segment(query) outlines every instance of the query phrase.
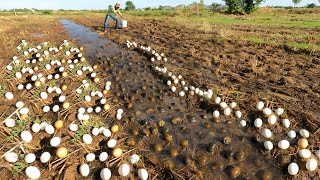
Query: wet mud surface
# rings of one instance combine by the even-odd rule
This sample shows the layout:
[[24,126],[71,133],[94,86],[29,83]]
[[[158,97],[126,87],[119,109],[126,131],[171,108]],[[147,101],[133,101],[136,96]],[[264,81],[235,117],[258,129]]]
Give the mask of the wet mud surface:
[[[97,39],[97,35],[85,28],[68,21],[62,21],[63,25],[81,46],[90,46],[85,54],[89,57],[95,57],[98,53],[99,57],[91,62],[99,65],[108,78],[112,79],[113,86],[112,93],[123,105],[125,112],[124,120],[116,122],[125,128],[124,144],[128,145],[132,144],[131,148],[137,148],[140,153],[146,157],[145,162],[156,169],[161,168],[157,178],[162,179],[184,178],[219,179],[230,179],[231,169],[240,168],[239,179],[259,179],[269,173],[275,178],[286,177],[286,167],[282,164],[278,166],[273,154],[264,150],[261,137],[255,135],[259,132],[250,127],[240,127],[239,120],[234,117],[221,117],[218,122],[213,119],[212,111],[220,108],[204,99],[190,96],[182,98],[171,92],[166,84],[167,78],[156,73],[153,68],[153,64],[142,54],[134,51],[130,51],[103,38]],[[234,101],[233,97],[229,97],[228,102]],[[101,45],[106,49],[100,50]],[[99,53],[91,50],[98,49]],[[109,51],[115,53],[110,56]],[[250,121],[249,117],[243,119]],[[163,123],[159,127],[159,122]]]

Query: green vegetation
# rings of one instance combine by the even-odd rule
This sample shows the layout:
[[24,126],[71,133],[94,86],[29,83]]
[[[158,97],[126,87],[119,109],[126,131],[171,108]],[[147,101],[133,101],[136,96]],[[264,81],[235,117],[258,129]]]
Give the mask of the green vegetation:
[[132,1],[127,1],[126,4],[125,10],[128,11],[135,10],[136,8]]

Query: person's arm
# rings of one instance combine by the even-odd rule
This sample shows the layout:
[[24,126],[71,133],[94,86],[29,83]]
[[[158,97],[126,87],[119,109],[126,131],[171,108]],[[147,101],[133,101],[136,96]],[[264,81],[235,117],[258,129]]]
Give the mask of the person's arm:
[[119,9],[118,13],[123,19],[124,17],[121,13]]

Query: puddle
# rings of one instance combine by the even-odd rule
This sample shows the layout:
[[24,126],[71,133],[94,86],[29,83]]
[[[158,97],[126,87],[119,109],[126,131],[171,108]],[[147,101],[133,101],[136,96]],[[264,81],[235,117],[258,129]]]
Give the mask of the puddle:
[[63,19],[60,21],[63,26],[68,32],[70,37],[77,40],[78,40],[79,47],[80,46],[84,47],[86,51],[86,56],[89,60],[98,58],[103,57],[112,57],[120,53],[120,50],[117,44],[105,38],[101,38],[98,33],[92,31],[88,28],[82,25],[80,25],[66,19]]
[[[264,147],[255,141],[261,141],[261,137],[255,137],[257,133],[249,128],[241,128],[238,119],[222,117],[219,123],[213,122],[212,109],[217,108],[202,101],[195,98],[181,98],[171,92],[165,83],[167,79],[154,72],[150,61],[136,52],[121,49],[121,47],[107,39],[100,38],[98,34],[81,25],[79,25],[67,20],[60,20],[64,27],[69,31],[70,37],[78,40],[80,46],[86,47],[86,56],[90,57],[97,62],[111,80],[113,85],[111,93],[121,101],[124,105],[125,115],[123,124],[128,134],[127,138],[132,138],[139,142],[139,147],[136,147],[145,155],[148,160],[146,166],[150,165],[157,166],[159,162],[166,167],[165,161],[169,160],[174,163],[177,169],[185,169],[179,173],[187,179],[191,178],[194,174],[201,170],[206,179],[230,179],[230,172],[232,168],[238,166],[241,170],[241,174],[238,179],[261,179],[264,172],[271,172],[274,179],[284,178],[283,170],[276,167],[274,158],[272,154],[262,154]],[[180,117],[182,121],[174,126],[171,122],[174,117]],[[172,135],[173,139],[171,143],[166,143],[164,140],[167,135]],[[155,152],[155,144],[160,144],[163,149],[161,152]],[[182,148],[181,143],[183,140],[187,140],[189,144],[187,148]],[[160,120],[164,120],[166,125],[162,127],[157,126]],[[177,150],[178,157],[173,155],[172,150]],[[232,139],[229,144],[223,143],[227,139]],[[108,47],[104,49],[100,47],[104,45]],[[136,129],[139,134],[133,133]]]

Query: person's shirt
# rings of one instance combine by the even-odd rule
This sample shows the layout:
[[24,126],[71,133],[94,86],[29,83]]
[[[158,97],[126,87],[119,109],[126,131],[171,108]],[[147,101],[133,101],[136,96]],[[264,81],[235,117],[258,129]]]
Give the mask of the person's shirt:
[[112,8],[108,10],[108,15],[114,15],[119,14],[121,17],[122,15],[120,11],[120,8],[116,9],[115,9],[114,5]]

